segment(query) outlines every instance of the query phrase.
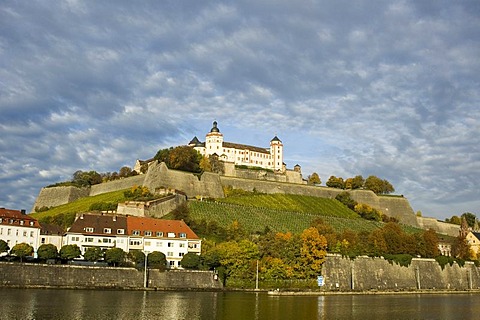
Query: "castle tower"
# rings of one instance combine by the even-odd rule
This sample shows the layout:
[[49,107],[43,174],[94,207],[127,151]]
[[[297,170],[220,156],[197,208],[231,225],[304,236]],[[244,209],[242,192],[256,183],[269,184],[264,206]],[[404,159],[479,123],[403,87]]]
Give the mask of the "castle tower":
[[222,149],[224,138],[223,140],[223,135],[220,131],[217,126],[217,121],[213,121],[213,126],[209,133],[208,132],[206,136],[205,147],[205,151],[206,155],[210,155],[216,153],[217,155],[221,155],[222,153]]
[[270,154],[272,155],[273,167],[274,171],[282,171],[283,169],[283,144],[281,140],[276,136],[270,141]]

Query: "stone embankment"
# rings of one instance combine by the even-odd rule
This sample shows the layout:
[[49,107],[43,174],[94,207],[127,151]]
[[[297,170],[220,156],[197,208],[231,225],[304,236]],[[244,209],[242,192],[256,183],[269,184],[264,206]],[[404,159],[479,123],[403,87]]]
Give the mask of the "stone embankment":
[[[0,287],[11,287],[32,288],[36,287],[55,288],[126,289],[144,289],[145,274],[143,270],[138,270],[131,268],[98,267],[88,266],[56,265],[0,262]],[[149,289],[166,290],[217,290],[222,289],[222,284],[216,278],[213,272],[202,271],[171,270],[163,272],[151,269],[147,274],[147,286]]]

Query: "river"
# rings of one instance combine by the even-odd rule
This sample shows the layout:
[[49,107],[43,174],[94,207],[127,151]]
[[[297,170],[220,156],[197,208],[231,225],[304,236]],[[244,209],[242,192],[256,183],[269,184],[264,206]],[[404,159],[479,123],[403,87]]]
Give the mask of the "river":
[[480,315],[480,294],[408,294],[360,295],[296,296],[270,296],[265,293],[241,292],[186,292],[75,290],[45,289],[20,289],[0,288],[0,319],[152,319],[184,319],[188,320],[209,319],[249,320],[254,319],[293,319],[297,320],[312,319],[478,319]]

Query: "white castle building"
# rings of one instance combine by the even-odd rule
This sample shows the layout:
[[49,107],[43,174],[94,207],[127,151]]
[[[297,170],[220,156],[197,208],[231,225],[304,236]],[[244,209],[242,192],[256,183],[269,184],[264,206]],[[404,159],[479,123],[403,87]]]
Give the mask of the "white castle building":
[[203,156],[217,155],[221,161],[233,163],[236,165],[243,165],[253,167],[259,167],[272,170],[275,172],[285,172],[285,167],[283,161],[283,145],[281,140],[276,135],[270,142],[270,148],[265,148],[252,146],[228,142],[225,142],[223,135],[218,128],[216,120],[214,121],[212,129],[206,135],[205,142],[201,142],[196,136],[190,141],[189,145],[199,152]]

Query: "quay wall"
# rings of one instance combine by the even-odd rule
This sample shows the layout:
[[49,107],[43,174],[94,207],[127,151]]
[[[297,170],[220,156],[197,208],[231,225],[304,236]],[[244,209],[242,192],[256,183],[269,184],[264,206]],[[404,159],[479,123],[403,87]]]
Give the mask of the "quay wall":
[[[64,288],[82,288],[123,289],[140,289],[144,288],[144,271],[133,268],[122,268],[106,267],[38,264],[20,263],[0,262],[0,287],[13,287],[28,288],[41,287]],[[178,290],[182,289],[197,290],[213,290],[222,288],[221,282],[215,279],[213,272],[205,271],[170,270],[162,272],[157,270],[149,269],[147,275],[148,288],[152,289],[167,290]]]
[[462,267],[455,263],[451,266],[447,264],[444,269],[433,259],[428,259],[414,258],[408,267],[404,267],[388,261],[382,258],[358,257],[353,260],[336,255],[328,255],[322,271],[325,281],[324,291],[397,291],[432,290],[476,290],[480,289],[480,269],[470,262],[466,262],[464,266]]

